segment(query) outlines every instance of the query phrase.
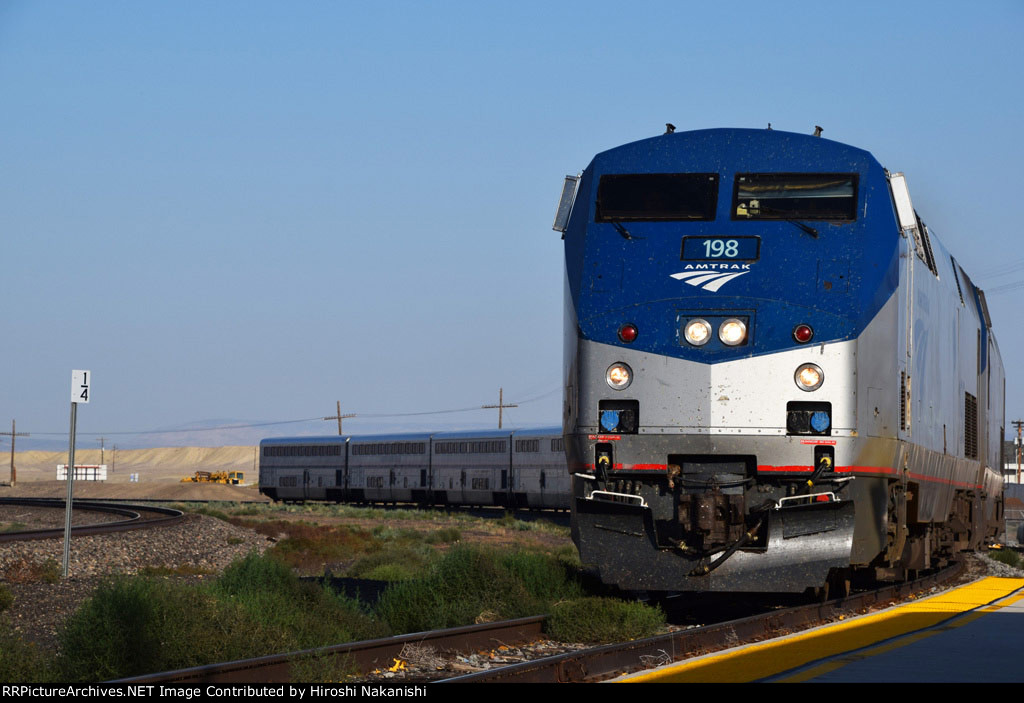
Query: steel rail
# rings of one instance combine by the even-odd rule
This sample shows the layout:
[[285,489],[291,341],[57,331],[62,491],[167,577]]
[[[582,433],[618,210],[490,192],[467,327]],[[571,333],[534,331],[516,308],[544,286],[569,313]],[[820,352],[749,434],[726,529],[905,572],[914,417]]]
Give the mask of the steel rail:
[[396,636],[359,642],[342,644],[290,653],[274,655],[120,679],[110,683],[135,684],[174,683],[180,684],[201,683],[272,683],[291,682],[291,665],[308,659],[346,658],[362,671],[389,667],[399,655],[406,644],[428,645],[440,650],[455,651],[472,651],[482,648],[491,648],[496,644],[512,644],[532,641],[542,636],[543,626],[546,616],[534,616],[519,619]]
[[[175,509],[151,506],[128,504],[113,505],[96,501],[84,501],[74,500],[72,506],[73,510],[78,510],[107,513],[121,515],[128,519],[123,520],[74,526],[71,529],[73,536],[96,535],[172,524],[181,520],[185,516],[183,512]],[[64,533],[64,527],[0,533],[0,542],[24,541],[62,537]],[[0,498],[0,505],[16,505],[58,509],[64,509],[67,502],[63,499],[35,498]],[[157,513],[160,517],[144,518],[143,513]]]
[[855,613],[875,604],[905,597],[919,590],[941,584],[958,576],[965,567],[961,561],[937,573],[915,580],[826,602],[795,607],[717,624],[689,629],[629,642],[602,646],[445,679],[437,683],[476,683],[489,682],[554,683],[595,681],[651,668],[644,660],[665,664],[723,649],[740,643],[775,637],[794,629],[820,623],[842,615]]

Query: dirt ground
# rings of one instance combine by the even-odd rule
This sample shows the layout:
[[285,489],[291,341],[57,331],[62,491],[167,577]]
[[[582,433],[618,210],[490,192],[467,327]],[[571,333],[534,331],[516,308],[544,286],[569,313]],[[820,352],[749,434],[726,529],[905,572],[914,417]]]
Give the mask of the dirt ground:
[[[183,483],[171,480],[134,483],[74,481],[74,498],[79,499],[97,500],[104,499],[114,500],[205,501],[268,502],[267,498],[259,494],[257,485],[237,486],[218,484]],[[65,498],[67,489],[64,481],[49,480],[37,481],[18,480],[16,487],[0,486],[0,498],[16,497],[35,498]]]
[[[447,512],[439,509],[436,516],[421,519],[405,517],[399,520],[389,520],[387,509],[380,508],[364,517],[282,512],[269,513],[258,519],[292,522],[300,522],[321,526],[335,526],[342,525],[371,531],[383,524],[393,527],[412,530],[426,534],[442,529],[454,527],[460,530],[460,542],[500,547],[526,544],[552,550],[572,544],[568,534],[555,530],[524,530],[500,524],[496,521],[504,514],[500,511],[475,511],[474,515],[493,513],[494,520],[476,520],[468,523],[464,518],[465,514],[458,511]],[[568,527],[568,513],[516,513],[516,518],[524,522],[536,519],[545,520],[564,527]],[[439,549],[444,549],[446,545],[436,545]]]

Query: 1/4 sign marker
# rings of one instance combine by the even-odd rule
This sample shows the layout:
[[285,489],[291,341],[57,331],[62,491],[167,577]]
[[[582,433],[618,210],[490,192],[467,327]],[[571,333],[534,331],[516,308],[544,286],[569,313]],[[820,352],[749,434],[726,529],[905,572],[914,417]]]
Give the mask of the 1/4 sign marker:
[[72,370],[71,397],[71,403],[89,403],[90,396],[91,374],[90,370]]

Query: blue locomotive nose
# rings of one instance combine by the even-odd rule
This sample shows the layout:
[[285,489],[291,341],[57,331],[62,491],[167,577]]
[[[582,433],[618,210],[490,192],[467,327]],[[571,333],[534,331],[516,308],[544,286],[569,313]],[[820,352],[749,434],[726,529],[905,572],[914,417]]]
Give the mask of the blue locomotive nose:
[[828,413],[820,411],[816,411],[811,415],[810,424],[813,430],[819,433],[825,432],[830,427],[830,419]]

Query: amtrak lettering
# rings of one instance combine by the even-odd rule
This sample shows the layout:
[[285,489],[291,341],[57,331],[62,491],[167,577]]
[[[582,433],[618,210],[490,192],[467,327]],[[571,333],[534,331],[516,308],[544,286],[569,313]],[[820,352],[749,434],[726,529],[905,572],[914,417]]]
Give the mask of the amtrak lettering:
[[682,272],[671,274],[672,278],[683,281],[693,286],[713,292],[717,291],[728,282],[738,277],[750,272],[750,263],[702,263],[700,264],[687,264]]

